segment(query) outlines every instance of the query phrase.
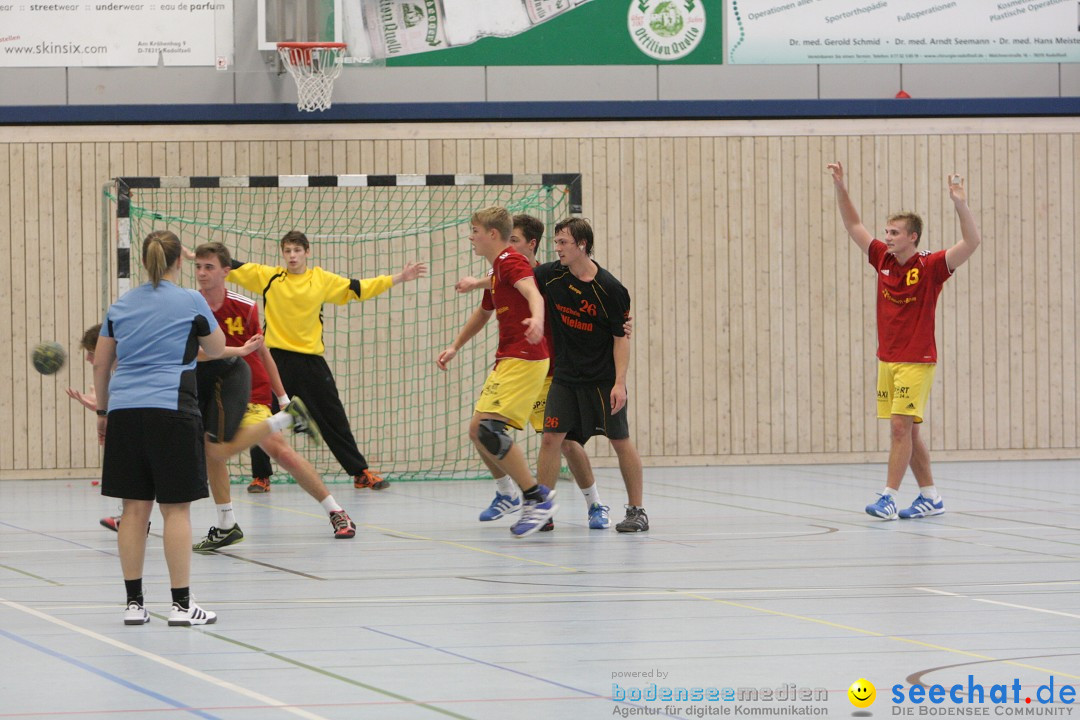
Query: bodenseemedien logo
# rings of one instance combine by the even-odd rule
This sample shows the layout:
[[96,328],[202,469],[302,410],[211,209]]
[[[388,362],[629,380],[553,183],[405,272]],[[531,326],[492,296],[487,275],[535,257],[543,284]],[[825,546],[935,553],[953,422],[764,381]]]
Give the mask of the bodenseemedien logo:
[[631,0],[628,18],[628,29],[633,40],[642,52],[656,60],[676,60],[687,55],[697,47],[704,35],[706,20],[703,0]]

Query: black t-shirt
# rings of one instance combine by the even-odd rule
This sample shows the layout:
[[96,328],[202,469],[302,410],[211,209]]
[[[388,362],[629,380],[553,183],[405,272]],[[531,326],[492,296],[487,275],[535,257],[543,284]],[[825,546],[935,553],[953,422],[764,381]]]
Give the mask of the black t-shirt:
[[545,299],[547,312],[554,340],[554,380],[569,385],[601,384],[614,382],[616,375],[613,351],[614,337],[624,337],[623,324],[630,312],[630,296],[625,287],[610,273],[599,266],[595,278],[590,282],[582,282],[557,260],[534,268],[537,283]]

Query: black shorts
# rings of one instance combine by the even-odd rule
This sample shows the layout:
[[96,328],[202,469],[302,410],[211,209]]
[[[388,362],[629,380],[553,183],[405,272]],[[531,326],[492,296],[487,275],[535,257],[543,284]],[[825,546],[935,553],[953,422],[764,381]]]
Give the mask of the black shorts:
[[209,363],[200,363],[197,373],[199,405],[205,430],[211,442],[229,442],[237,431],[246,412],[250,396],[251,380],[251,372],[248,363],[239,357],[232,362],[213,361]]
[[102,495],[133,500],[156,500],[160,503],[185,503],[208,497],[208,491],[202,422],[198,416],[177,411],[151,408],[113,410],[108,416],[102,475]]
[[568,439],[584,444],[594,435],[602,435],[614,440],[629,438],[628,414],[625,407],[613,416],[610,411],[610,396],[613,384],[572,386],[562,384],[556,379],[551,385],[546,402],[544,425],[544,432],[557,433],[566,433]]

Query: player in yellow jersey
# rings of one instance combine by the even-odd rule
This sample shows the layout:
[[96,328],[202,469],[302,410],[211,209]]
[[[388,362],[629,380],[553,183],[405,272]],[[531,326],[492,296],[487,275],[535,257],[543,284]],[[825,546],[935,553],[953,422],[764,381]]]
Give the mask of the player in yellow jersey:
[[286,233],[280,243],[285,266],[270,266],[233,260],[228,281],[261,295],[264,304],[265,342],[277,366],[286,392],[290,397],[301,396],[323,434],[323,439],[342,467],[354,480],[354,487],[386,488],[389,483],[372,470],[358,447],[339,396],[334,378],[324,357],[322,308],[325,303],[343,304],[371,299],[396,285],[422,277],[427,271],[426,264],[408,262],[399,273],[360,280],[347,278],[308,264],[312,253],[306,234],[296,230]]

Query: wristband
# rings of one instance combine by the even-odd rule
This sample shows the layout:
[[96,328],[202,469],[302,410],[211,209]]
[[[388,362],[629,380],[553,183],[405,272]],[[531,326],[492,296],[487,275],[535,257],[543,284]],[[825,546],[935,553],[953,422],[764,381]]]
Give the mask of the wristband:
[[283,408],[290,403],[290,398],[286,394],[282,396],[277,396],[277,400],[279,404],[279,407]]
[[100,417],[102,417],[107,416],[108,412],[107,409],[97,409],[96,411],[96,415]]

